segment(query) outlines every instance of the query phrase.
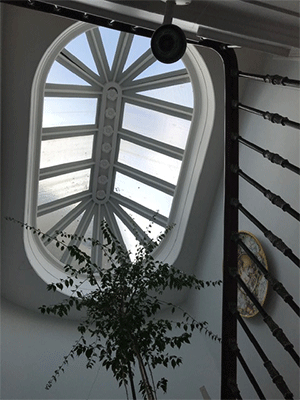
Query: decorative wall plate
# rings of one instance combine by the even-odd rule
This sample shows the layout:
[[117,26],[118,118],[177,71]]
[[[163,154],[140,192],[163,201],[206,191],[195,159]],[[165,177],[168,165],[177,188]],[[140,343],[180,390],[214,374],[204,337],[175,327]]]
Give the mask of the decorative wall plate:
[[[238,271],[242,279],[258,300],[261,305],[263,305],[266,297],[268,287],[268,283],[263,274],[242,248],[238,245]],[[259,260],[266,269],[268,269],[266,257],[261,245],[257,238],[249,232],[243,231],[239,231],[239,237],[243,242]],[[247,318],[255,316],[259,312],[250,299],[246,295],[243,289],[239,287],[238,290],[238,310],[241,316]]]

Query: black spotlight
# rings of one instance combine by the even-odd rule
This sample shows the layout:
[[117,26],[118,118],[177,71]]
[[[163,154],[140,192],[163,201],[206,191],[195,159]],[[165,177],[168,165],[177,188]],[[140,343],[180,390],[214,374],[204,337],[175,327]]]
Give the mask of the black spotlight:
[[151,47],[153,54],[156,58],[160,62],[168,64],[173,63],[181,59],[185,52],[186,48],[186,38],[184,33],[181,28],[175,25],[171,24],[167,24],[161,26],[156,30],[152,36],[151,41]]

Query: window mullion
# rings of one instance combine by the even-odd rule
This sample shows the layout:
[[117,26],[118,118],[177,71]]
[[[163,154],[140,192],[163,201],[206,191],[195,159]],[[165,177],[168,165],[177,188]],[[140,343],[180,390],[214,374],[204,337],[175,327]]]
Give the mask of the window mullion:
[[190,79],[186,69],[183,69],[161,74],[147,77],[123,84],[123,90],[125,94],[130,94],[134,92],[144,91],[156,89],[164,88],[181,84],[189,83]]
[[94,135],[98,132],[97,128],[93,125],[85,125],[79,126],[73,126],[59,127],[61,126],[43,128],[42,131],[42,140],[50,140],[62,138],[66,138],[79,136],[83,136]]
[[90,168],[96,163],[91,159],[88,160],[78,161],[73,162],[49,167],[41,169],[39,179],[42,180],[46,179],[60,175],[78,171]]
[[44,215],[58,210],[83,200],[85,199],[92,198],[91,194],[92,193],[88,190],[66,197],[38,206],[37,214],[37,218]]
[[112,208],[110,205],[110,203],[106,203],[105,205],[104,203],[105,211],[105,217],[108,224],[110,228],[116,237],[120,244],[124,249],[128,249],[127,248],[123,239],[123,237],[120,230]]
[[97,88],[90,86],[80,85],[58,84],[46,83],[45,90],[45,94],[44,92],[45,97],[69,97],[86,98],[90,98],[99,97],[103,91],[99,88]]
[[58,55],[56,61],[58,62],[70,71],[93,86],[99,87],[103,87],[104,82],[101,81],[100,77],[96,74],[84,64],[76,57],[65,49]]
[[46,232],[47,237],[44,239],[44,243],[46,246],[52,242],[48,240],[48,236],[53,237],[53,238],[57,236],[57,231],[62,231],[69,225],[86,209],[88,205],[92,200],[90,197],[79,204],[61,219],[51,228]]
[[96,29],[86,32],[87,39],[94,59],[98,72],[101,79],[103,77],[105,82],[108,82],[110,79],[110,70],[107,59],[106,54],[100,33],[98,29],[96,27]]
[[[85,233],[93,216],[93,211],[95,204],[96,203],[91,202],[91,204],[87,207],[85,212],[80,221],[74,234],[75,238],[70,241],[68,246],[79,246],[80,242],[81,242],[80,237],[82,237]],[[70,264],[72,259],[72,257],[70,254],[68,249],[66,249],[63,254],[61,258],[61,262],[65,264]]]
[[159,225],[165,228],[167,226],[168,220],[166,217],[160,214],[156,213],[156,211],[150,209],[144,206],[139,203],[137,203],[132,200],[121,195],[117,193],[113,192],[111,195],[111,199],[113,199],[117,201],[120,205],[122,205],[145,218],[151,221],[154,221]]
[[103,219],[103,206],[99,204],[98,204],[95,210],[94,215],[93,235],[92,239],[100,241],[100,245],[96,245],[92,246],[91,255],[91,259],[93,263],[95,263],[100,269],[102,266],[102,255],[103,257],[102,249],[101,245],[103,244],[103,234],[101,228],[101,223]]
[[121,75],[128,56],[132,43],[133,39],[133,35],[123,32],[121,32],[119,38],[112,66],[112,80],[115,81],[119,81]]
[[184,151],[177,147],[156,140],[139,134],[125,129],[121,129],[118,133],[120,138],[131,142],[138,145],[145,147],[149,149],[163,154],[178,160],[182,160],[183,158]]
[[135,169],[126,165],[125,165],[118,162],[116,163],[115,164],[115,170],[123,174],[141,182],[156,189],[165,193],[169,195],[174,196],[175,189],[175,185],[160,179],[154,176]]
[[123,86],[125,82],[130,80],[131,81],[140,74],[147,68],[155,62],[156,60],[152,53],[151,49],[149,49],[130,66],[122,75],[119,81],[119,84]]
[[133,218],[124,211],[115,200],[111,200],[110,204],[113,208],[115,213],[131,232],[140,243],[142,245],[151,241],[151,240],[144,230],[135,222]]
[[142,95],[133,94],[135,95],[129,95],[123,94],[123,97],[126,102],[137,106],[149,109],[169,115],[173,116],[187,120],[191,121],[193,114],[193,110],[192,108],[173,103]]

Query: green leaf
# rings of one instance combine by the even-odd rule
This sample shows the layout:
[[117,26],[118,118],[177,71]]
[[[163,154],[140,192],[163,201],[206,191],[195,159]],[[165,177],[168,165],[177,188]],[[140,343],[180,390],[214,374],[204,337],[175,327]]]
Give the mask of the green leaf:
[[92,356],[93,352],[93,348],[88,348],[85,353],[85,354],[88,359]]

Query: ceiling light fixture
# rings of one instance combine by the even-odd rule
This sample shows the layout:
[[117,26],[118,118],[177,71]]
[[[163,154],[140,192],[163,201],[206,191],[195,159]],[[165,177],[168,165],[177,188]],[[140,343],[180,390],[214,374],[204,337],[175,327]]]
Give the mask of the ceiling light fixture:
[[151,39],[151,47],[153,54],[157,60],[163,63],[169,64],[174,63],[181,59],[185,52],[186,48],[186,38],[184,33],[181,28],[177,26],[172,24],[173,12],[175,5],[188,5],[192,0],[161,0],[166,2],[166,7],[163,25],[158,28],[154,33]]

